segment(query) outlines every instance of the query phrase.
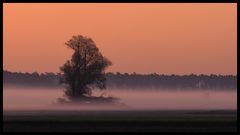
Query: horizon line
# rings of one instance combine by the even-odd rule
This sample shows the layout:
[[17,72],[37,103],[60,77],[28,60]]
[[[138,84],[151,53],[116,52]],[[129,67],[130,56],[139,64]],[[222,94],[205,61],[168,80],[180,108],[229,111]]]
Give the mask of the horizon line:
[[[116,71],[118,72],[105,72],[106,74],[109,73],[117,74],[119,73],[123,75],[126,74],[131,75],[135,75],[133,74],[138,75],[165,75],[170,76],[174,75],[178,76],[191,75],[195,75],[199,76],[202,75],[206,75],[210,76],[213,75],[220,76],[218,75],[223,76],[227,76],[231,75],[233,76],[237,76],[237,74],[233,75],[235,74],[213,74],[215,73],[208,74],[204,74],[202,73],[198,74],[194,73],[184,74],[159,74],[155,72],[151,73],[138,73],[134,72],[130,73],[126,72],[122,72]],[[31,72],[26,72],[18,71],[20,72],[14,71],[10,71],[5,69],[5,70],[3,68],[3,73],[4,71],[15,73],[30,73],[28,74],[38,73],[39,75],[42,74],[51,73],[58,74],[62,74],[59,72],[36,72],[38,71]]]

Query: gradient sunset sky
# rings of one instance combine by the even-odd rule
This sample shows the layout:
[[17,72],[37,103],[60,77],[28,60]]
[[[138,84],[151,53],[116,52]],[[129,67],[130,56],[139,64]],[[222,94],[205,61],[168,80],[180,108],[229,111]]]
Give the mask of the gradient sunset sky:
[[157,3],[159,4],[135,3],[110,4],[104,3],[92,4],[88,3],[68,4],[64,3],[60,4],[29,4],[23,3],[19,4],[9,3],[3,5],[3,68],[6,70],[20,72],[59,72],[59,67],[63,65],[71,56],[72,50],[63,44],[74,35],[78,34],[92,38],[104,56],[111,60],[113,65],[107,69],[107,72],[126,72],[130,73],[134,72],[144,74],[152,73],[165,74],[224,74],[231,74],[236,75],[237,71],[237,4],[232,3],[212,4],[189,4],[183,3],[179,4]]

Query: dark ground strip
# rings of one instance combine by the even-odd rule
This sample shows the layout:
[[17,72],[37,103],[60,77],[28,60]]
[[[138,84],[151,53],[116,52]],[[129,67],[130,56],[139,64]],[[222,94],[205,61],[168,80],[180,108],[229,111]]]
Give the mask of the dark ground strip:
[[127,131],[130,132],[173,132],[233,132],[237,131],[237,116],[236,111],[212,111],[208,112],[194,111],[169,111],[171,112],[163,111],[90,111],[83,112],[85,111],[77,112],[76,111],[70,112],[41,112],[36,112],[10,113],[5,113],[3,118],[4,118],[3,128],[4,132],[25,131],[29,132],[33,131],[42,132],[46,131],[71,132],[106,132],[108,131],[123,132]]
[[142,122],[134,122],[136,121],[128,122],[121,121],[113,122],[65,122],[43,121],[45,122],[24,121],[16,122],[12,121],[8,121],[3,123],[4,131],[4,132],[25,131],[31,132],[32,131],[42,132],[47,131],[60,131],[73,132],[77,131],[98,132],[115,131],[120,132],[128,131],[155,132],[153,131],[168,132],[182,132],[180,131],[189,132],[202,132],[200,131],[207,132],[223,132],[221,131],[233,132],[237,131],[236,122],[211,122],[213,121],[205,122],[193,122],[195,121],[189,122],[148,122],[150,121]]

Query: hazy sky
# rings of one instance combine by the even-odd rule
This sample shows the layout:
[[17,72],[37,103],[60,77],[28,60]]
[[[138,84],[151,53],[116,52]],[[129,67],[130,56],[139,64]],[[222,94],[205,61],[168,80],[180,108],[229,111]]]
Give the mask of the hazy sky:
[[116,72],[133,72],[145,74],[149,73],[170,74],[236,74],[237,66],[237,4],[184,4],[168,4],[164,3],[156,4],[148,4],[144,3],[140,4],[106,4],[102,3],[96,4],[23,4],[3,4],[3,68],[11,71],[32,72],[59,72],[59,67],[66,62],[70,58],[72,51],[63,44],[74,35],[80,34],[86,36],[91,37],[104,55],[111,60],[113,64],[107,71]]

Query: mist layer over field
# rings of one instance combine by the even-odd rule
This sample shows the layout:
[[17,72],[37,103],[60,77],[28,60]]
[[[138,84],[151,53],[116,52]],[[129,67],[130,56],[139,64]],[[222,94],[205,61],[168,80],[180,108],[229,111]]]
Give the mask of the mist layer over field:
[[4,87],[3,94],[3,107],[4,111],[19,110],[83,110],[136,110],[199,110],[224,110],[228,109],[235,110],[237,109],[237,91],[229,90],[220,90],[222,91],[214,90],[151,90],[127,90],[121,89],[107,90],[101,91],[97,90],[93,91],[93,95],[98,96],[102,94],[105,96],[111,96],[119,98],[121,103],[125,103],[126,107],[112,107],[101,105],[92,106],[74,105],[61,105],[57,103],[57,99],[64,96],[63,89],[59,88],[58,89],[42,88],[22,88]]

